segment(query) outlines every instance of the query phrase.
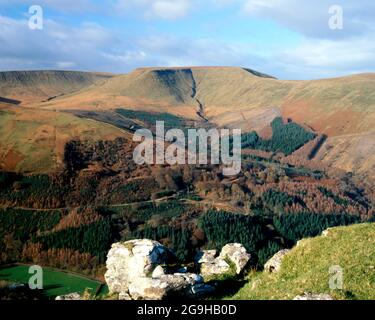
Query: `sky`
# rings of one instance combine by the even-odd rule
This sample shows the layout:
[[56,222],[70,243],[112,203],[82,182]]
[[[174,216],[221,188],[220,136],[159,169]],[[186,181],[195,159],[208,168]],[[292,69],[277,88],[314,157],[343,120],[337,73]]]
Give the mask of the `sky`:
[[[375,0],[158,0],[109,0],[105,1],[91,0],[0,0],[0,70],[21,70],[54,69],[127,73],[138,67],[157,66],[237,66],[250,68],[283,79],[317,79],[366,72],[375,72]],[[28,9],[33,5],[39,5],[43,10],[43,29],[31,29],[28,22],[34,15]],[[342,11],[342,28],[330,28]]]

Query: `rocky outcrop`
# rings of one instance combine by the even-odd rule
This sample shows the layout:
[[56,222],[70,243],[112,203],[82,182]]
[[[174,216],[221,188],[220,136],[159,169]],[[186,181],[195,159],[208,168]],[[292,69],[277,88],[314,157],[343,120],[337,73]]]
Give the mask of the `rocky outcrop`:
[[107,256],[107,263],[106,261],[107,271],[105,274],[105,279],[111,293],[116,293],[127,292],[130,283],[135,279],[152,276],[157,266],[172,263],[174,259],[173,253],[156,241],[143,239],[141,240],[133,240],[122,243],[117,243],[113,244]]
[[330,233],[332,229],[333,228],[329,228],[327,229],[322,232],[322,236],[327,237]]
[[185,269],[178,273],[172,273],[168,265],[175,262],[175,258],[173,253],[156,241],[143,239],[141,240],[134,240],[122,243],[117,243],[113,245],[107,256],[107,270],[105,278],[111,293],[117,293],[122,300],[160,300],[180,296],[191,298],[197,298],[213,291],[213,287],[203,283],[203,278],[199,275],[191,273],[187,273]]
[[75,293],[71,293],[66,295],[61,295],[56,297],[55,300],[66,300],[75,301],[82,300],[82,298],[80,294],[76,292]]
[[189,273],[182,273],[184,274],[174,273],[176,274],[162,275],[157,278],[150,278],[144,277],[136,279],[129,284],[129,293],[132,298],[136,300],[162,300],[170,297],[174,298],[178,296],[191,297],[196,297],[197,292],[203,293],[210,290],[210,286],[205,287],[202,277],[198,275]]
[[[201,272],[202,276],[206,279],[211,279],[223,275],[233,273],[233,275],[237,274],[241,274],[249,261],[251,257],[247,252],[243,245],[236,243],[228,244],[222,248],[219,256],[215,258],[216,252],[212,251],[204,251],[201,258],[197,261],[201,264]],[[233,265],[234,270],[231,269]]]
[[200,271],[201,275],[203,276],[206,281],[209,280],[215,279],[217,277],[230,273],[231,269],[230,265],[225,261],[218,257],[213,262],[201,264]]
[[154,270],[152,274],[152,278],[158,278],[166,274],[164,269],[161,265],[157,266]]
[[281,268],[282,261],[286,254],[288,254],[290,250],[288,249],[284,249],[275,254],[272,258],[268,260],[264,266],[264,271],[271,273],[275,272],[279,272]]
[[305,293],[302,295],[297,296],[292,300],[335,300],[328,294],[319,294],[309,293]]
[[212,263],[217,255],[217,250],[203,250],[196,255],[195,259],[196,263],[202,264],[203,263]]
[[220,254],[219,258],[220,258],[224,260],[228,260],[234,264],[236,273],[239,274],[242,272],[249,261],[251,257],[251,255],[247,253],[246,249],[245,248],[242,244],[236,243],[232,243],[234,244],[228,244],[223,247]]

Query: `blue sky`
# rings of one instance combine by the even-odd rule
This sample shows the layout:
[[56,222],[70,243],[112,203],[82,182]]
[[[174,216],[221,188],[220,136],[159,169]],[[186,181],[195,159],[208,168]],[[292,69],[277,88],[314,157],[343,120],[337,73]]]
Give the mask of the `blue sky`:
[[[338,76],[355,73],[375,71],[375,0],[317,0],[313,1],[289,0],[115,0],[106,1],[86,0],[0,0],[0,70],[59,69],[68,69],[92,71],[104,71],[124,73],[141,66],[171,66],[216,65],[243,66],[273,75],[282,79],[312,79]],[[34,4],[40,5],[43,9],[44,22],[42,31],[28,29],[29,7]],[[344,30],[331,30],[327,24],[330,18],[329,8],[333,5],[341,5],[344,13]]]

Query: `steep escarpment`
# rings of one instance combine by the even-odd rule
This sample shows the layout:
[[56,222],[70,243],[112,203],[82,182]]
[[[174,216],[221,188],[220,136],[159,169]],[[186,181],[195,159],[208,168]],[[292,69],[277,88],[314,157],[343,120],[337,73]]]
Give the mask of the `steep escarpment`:
[[21,103],[36,102],[46,100],[69,93],[80,90],[91,85],[99,83],[111,77],[111,74],[90,73],[86,72],[66,71],[9,71],[5,72],[0,72],[0,96],[9,101],[17,101],[17,104]]

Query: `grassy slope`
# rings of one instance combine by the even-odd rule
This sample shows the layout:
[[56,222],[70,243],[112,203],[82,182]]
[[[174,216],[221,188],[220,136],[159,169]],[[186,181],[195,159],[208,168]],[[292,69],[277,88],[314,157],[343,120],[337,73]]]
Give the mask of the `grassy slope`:
[[[86,289],[90,289],[92,292],[96,292],[101,283],[87,278],[60,271],[56,271],[48,268],[43,268],[43,279],[44,293],[49,297],[53,297],[70,293],[75,292],[83,293]],[[0,280],[4,280],[9,282],[22,283],[28,283],[29,279],[32,275],[28,273],[29,267],[22,265],[16,265],[18,266],[5,267],[0,269]]]
[[[195,96],[203,105],[205,117],[218,125],[247,130],[259,129],[267,125],[278,115],[289,117],[299,123],[305,123],[317,131],[329,135],[328,141],[331,147],[323,154],[319,154],[319,159],[323,159],[328,165],[333,165],[345,170],[371,174],[375,165],[375,140],[367,137],[374,134],[375,114],[375,74],[365,74],[339,78],[310,81],[282,81],[275,79],[255,76],[241,68],[191,68],[196,92]],[[132,96],[142,97],[149,101],[153,101],[157,97],[168,105],[174,100],[179,102],[184,101],[187,116],[193,116],[198,107],[196,101],[191,102],[190,93],[186,88],[187,81],[184,82],[185,94],[183,99],[178,99],[180,92],[175,90],[166,91],[164,85],[167,81],[159,75],[155,77],[155,71],[143,72],[141,85],[134,87],[130,84],[140,77],[136,71],[128,75],[126,83],[114,78],[106,82],[106,90],[113,87],[112,95],[127,95],[126,91],[131,91]],[[164,107],[169,112],[183,114],[178,107]],[[175,83],[179,86],[182,82],[178,72]],[[130,90],[117,91],[117,87],[123,88],[129,86]],[[136,107],[143,109],[142,103]],[[339,137],[339,144],[334,140]],[[173,77],[168,73],[168,79]]]
[[308,81],[283,81],[271,78],[257,76],[241,68],[211,67],[213,68],[197,67],[196,68],[160,69],[139,69],[127,75],[118,76],[106,81],[104,85],[92,87],[75,94],[43,104],[43,108],[64,109],[114,109],[120,107],[167,112],[184,117],[194,118],[199,108],[197,98],[203,107],[204,116],[217,125],[243,129],[247,131],[258,130],[267,125],[277,116],[289,117],[299,123],[305,123],[318,132],[327,134],[331,147],[318,155],[318,159],[323,160],[328,164],[345,170],[371,174],[375,165],[375,147],[371,141],[375,134],[374,128],[375,118],[375,74],[364,74],[332,79]]
[[241,122],[247,118],[251,118],[251,113],[247,114],[250,110],[278,107],[285,116],[292,117],[296,122],[306,123],[315,129],[331,136],[367,132],[372,129],[375,122],[375,74],[364,74],[340,78],[309,81],[284,81],[271,78],[257,76],[241,68],[203,68],[157,69],[139,69],[129,74],[111,78],[102,85],[95,86],[63,98],[41,105],[46,108],[62,108],[79,109],[85,102],[85,108],[101,108],[114,109],[122,106],[127,108],[136,106],[142,110],[147,109],[151,106],[159,106],[159,111],[170,111],[170,107],[174,107],[175,112],[179,112],[178,106],[182,105],[198,112],[197,98],[203,105],[207,117],[222,125],[231,125]]
[[78,118],[71,114],[49,111],[34,110],[17,107],[13,109],[9,108],[0,110],[0,169],[23,172],[49,172],[61,168],[65,143],[70,140],[79,138],[92,140],[111,139],[121,136],[127,136],[124,132],[117,128],[110,125],[86,119]]
[[193,68],[162,68],[138,69],[129,74],[112,77],[103,83],[83,89],[78,92],[67,94],[48,102],[33,105],[39,108],[54,110],[74,109],[95,110],[113,110],[119,108],[162,112],[166,112],[192,119],[199,119],[196,112],[200,109],[196,98],[201,104],[206,118],[219,125],[234,128],[241,128],[247,131],[260,130],[266,126],[276,117],[282,115],[290,118],[299,123],[305,123],[317,131],[328,135],[327,146],[317,155],[317,159],[322,160],[327,164],[346,170],[372,175],[375,167],[375,140],[370,138],[374,135],[375,113],[375,74],[364,74],[332,79],[308,81],[283,81],[263,76],[257,76],[242,68],[209,67],[197,67]]
[[[375,224],[361,224],[348,227],[331,228],[327,237],[321,236],[311,239],[305,239],[284,258],[280,273],[275,274],[257,273],[249,276],[249,283],[238,292],[232,299],[253,300],[262,299],[292,299],[296,296],[305,292],[320,293],[329,293],[336,299],[375,299]],[[344,290],[329,290],[329,268],[335,265],[342,266],[344,273]]]
[[80,90],[91,85],[101,83],[111,77],[111,74],[94,73],[70,71],[9,71],[7,72],[0,72],[0,97],[4,97],[18,100],[24,103],[36,102],[48,99],[48,98],[65,94]]

